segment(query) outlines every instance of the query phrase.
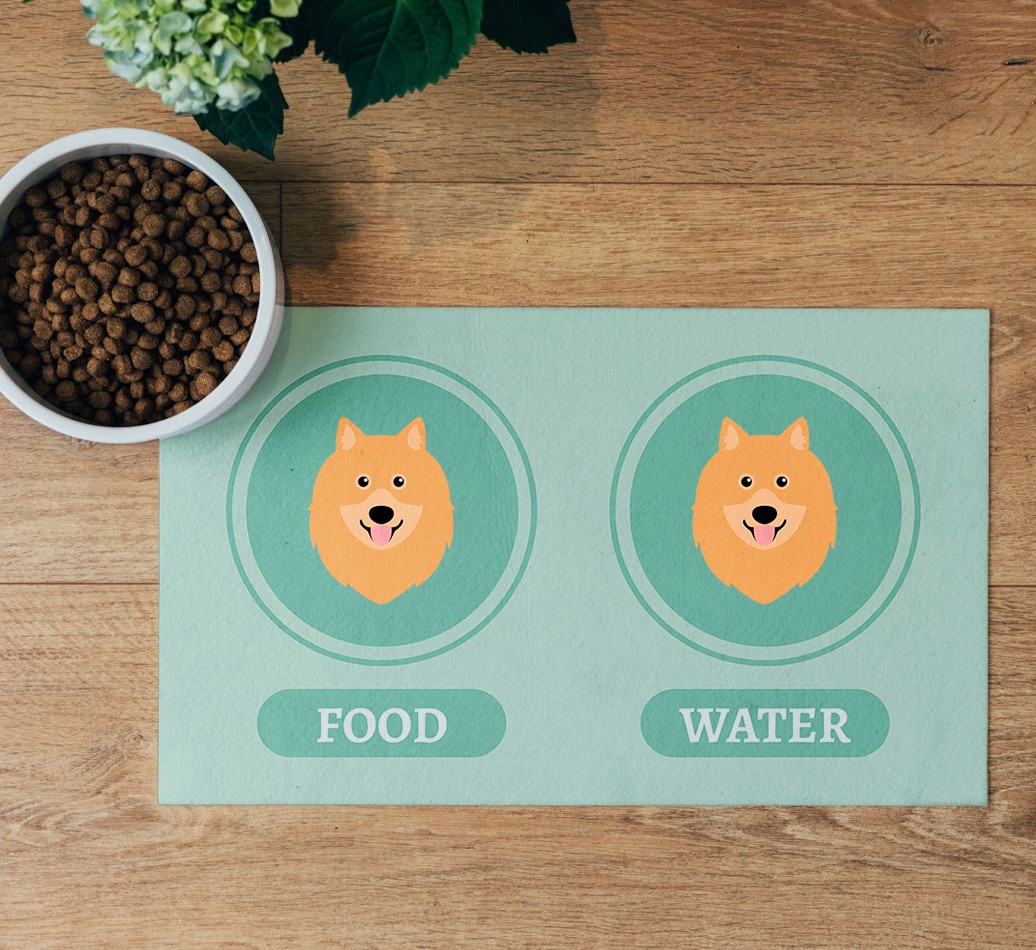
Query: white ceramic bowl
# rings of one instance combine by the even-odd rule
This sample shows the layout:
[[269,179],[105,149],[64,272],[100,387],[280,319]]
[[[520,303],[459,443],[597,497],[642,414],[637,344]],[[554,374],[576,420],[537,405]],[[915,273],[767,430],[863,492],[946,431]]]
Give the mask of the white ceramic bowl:
[[203,173],[223,190],[240,211],[257,251],[261,288],[256,320],[245,352],[229,375],[207,396],[179,415],[137,426],[101,426],[74,417],[41,399],[0,353],[0,392],[22,411],[45,426],[75,438],[106,443],[135,443],[164,438],[190,431],[224,413],[238,402],[259,377],[272,354],[283,320],[283,275],[278,254],[259,212],[238,182],[219,164],[195,148],[172,137],[140,129],[124,128],[103,128],[65,136],[38,149],[16,164],[0,180],[0,239],[6,234],[8,217],[30,187],[50,179],[67,162],[134,153],[174,159]]

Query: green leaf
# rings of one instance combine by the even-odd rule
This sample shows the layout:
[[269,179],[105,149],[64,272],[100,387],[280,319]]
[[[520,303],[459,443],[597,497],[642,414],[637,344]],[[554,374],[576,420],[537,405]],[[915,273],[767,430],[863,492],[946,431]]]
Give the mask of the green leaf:
[[484,5],[481,29],[483,35],[502,46],[520,53],[546,53],[551,45],[576,42],[567,0],[484,0]]
[[348,116],[354,116],[368,105],[423,88],[447,75],[469,51],[477,36],[482,18],[482,0],[304,0],[303,7],[314,6],[311,16],[317,53],[337,65],[353,91]]
[[297,58],[305,52],[313,38],[312,23],[312,12],[316,0],[304,0],[300,7],[298,15],[292,18],[287,18],[280,21],[281,28],[292,40],[292,45],[281,51],[274,60],[277,62],[284,62]]
[[194,118],[201,129],[209,132],[226,144],[234,145],[241,149],[254,151],[272,161],[277,137],[284,131],[284,111],[289,107],[282,93],[275,73],[271,73],[261,83],[262,96],[238,112],[212,108]]

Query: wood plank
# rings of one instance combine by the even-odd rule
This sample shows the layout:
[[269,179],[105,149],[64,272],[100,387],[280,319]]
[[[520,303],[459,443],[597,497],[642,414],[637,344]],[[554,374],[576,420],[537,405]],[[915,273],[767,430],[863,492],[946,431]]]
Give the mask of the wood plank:
[[97,49],[87,44],[78,0],[51,0],[24,5],[6,4],[0,42],[0,61],[16,63],[0,86],[0,112],[5,118],[0,170],[55,135],[103,125],[139,125],[177,135],[208,150],[238,174],[250,178],[460,181],[904,182],[1035,183],[1036,170],[1036,10],[1009,0],[970,4],[952,0],[820,0],[727,4],[703,0],[640,0],[636,3],[572,0],[578,43],[542,57],[517,57],[482,39],[454,76],[414,97],[370,109],[354,122],[346,119],[348,94],[343,78],[311,53],[280,70],[290,108],[277,164],[243,154],[201,134],[191,119],[166,112],[154,94],[136,89],[109,74]]
[[989,808],[607,808],[189,808],[156,806],[157,589],[85,585],[3,587],[0,653],[4,677],[0,720],[5,746],[3,833],[5,887],[0,895],[6,945],[147,947],[300,945],[305,947],[627,945],[684,944],[739,947],[869,946],[1019,947],[1030,937],[1035,878],[1031,831],[1036,768],[1036,668],[1031,661],[1036,614],[1036,589],[1002,589],[992,595]]
[[996,584],[1033,583],[1032,534],[1027,501],[1036,473],[1036,430],[1030,422],[1036,396],[1036,256],[1032,255],[1036,191],[1029,188],[489,185],[340,185],[319,190],[286,182],[284,194],[284,247],[290,299],[294,304],[541,306],[646,306],[989,307],[992,312],[991,580]]
[[[514,186],[341,185],[317,189],[286,183],[284,207],[285,258],[291,298],[296,304],[439,305],[796,306],[981,306],[993,311],[991,581],[995,584],[1033,584],[1028,495],[1036,474],[1036,431],[1028,422],[1036,395],[1036,261],[1031,252],[1036,189],[954,188]],[[4,403],[1,412],[0,500],[5,514],[0,531],[6,582],[70,581],[153,582],[157,576],[157,453],[153,447],[94,448],[41,430]],[[43,492],[38,458],[48,459]],[[115,472],[121,490],[111,492]]]

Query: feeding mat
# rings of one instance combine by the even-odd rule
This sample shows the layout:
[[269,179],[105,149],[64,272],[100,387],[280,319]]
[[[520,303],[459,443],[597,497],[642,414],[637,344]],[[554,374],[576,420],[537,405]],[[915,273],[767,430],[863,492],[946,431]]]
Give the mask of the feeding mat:
[[988,311],[295,309],[264,377],[238,406],[205,428],[161,444],[159,797],[163,803],[790,804],[982,804],[986,799]]

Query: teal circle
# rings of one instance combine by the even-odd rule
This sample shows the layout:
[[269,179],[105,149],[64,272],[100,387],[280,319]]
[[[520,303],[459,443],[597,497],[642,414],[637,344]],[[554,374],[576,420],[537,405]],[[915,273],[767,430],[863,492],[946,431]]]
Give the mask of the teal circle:
[[[530,555],[536,506],[529,461],[512,426],[486,396],[456,374],[423,362],[395,356],[335,362],[309,374],[279,393],[255,420],[236,457],[228,491],[228,532],[238,569],[255,601],[282,630],[320,652],[354,662],[380,664],[411,662],[456,646],[485,626],[514,591]],[[453,541],[430,578],[386,604],[376,604],[337,582],[326,570],[309,537],[309,508],[315,476],[332,451],[339,419],[345,415],[367,435],[396,434],[418,415],[426,422],[427,449],[445,471],[455,512]],[[328,378],[282,414],[250,454],[246,484],[240,484],[242,457],[263,420],[301,385],[323,374]],[[465,623],[493,595],[507,569],[520,556],[516,577],[489,614],[470,630]],[[531,523],[523,534],[519,526],[519,485],[532,506]],[[516,468],[486,416],[491,414],[511,442],[520,463]],[[425,650],[421,646],[453,630],[458,634],[446,644]],[[243,517],[233,509],[235,492],[244,493]],[[448,389],[434,381],[438,373],[454,384]],[[420,367],[424,379],[410,375],[411,367]],[[238,544],[247,545],[246,569]],[[307,630],[323,634],[319,643]],[[359,364],[378,365],[377,373]]]
[[[677,638],[714,656],[746,663],[781,663],[806,659],[842,645],[870,624],[893,597],[909,566],[916,543],[919,509],[916,476],[905,445],[887,416],[873,400],[847,380],[813,364],[779,358],[759,358],[789,364],[789,375],[744,373],[703,386],[691,385],[708,372],[747,361],[733,361],[706,368],[670,388],[641,418],[624,447],[613,484],[612,525],[616,551],[628,583],[652,617]],[[729,416],[750,434],[779,434],[800,416],[808,419],[811,448],[828,470],[838,508],[836,541],[814,578],[767,605],[759,604],[715,578],[692,539],[692,506],[699,474],[717,449],[721,422]],[[905,563],[888,598],[837,642],[821,649],[811,649],[811,642],[855,618],[887,578],[903,534],[903,491],[914,497],[912,534]],[[792,363],[822,371],[866,399],[892,431],[909,469],[909,484],[904,485],[886,443],[870,421],[836,389],[795,375]],[[663,402],[686,385],[690,394],[660,420],[635,460],[627,456],[635,435]],[[624,466],[634,466],[626,510],[632,550],[620,548],[616,521],[618,478]],[[649,604],[626,562],[631,555],[655,593],[685,625],[678,629]],[[707,633],[712,649],[688,634],[688,629]],[[716,641],[748,650],[715,649]],[[769,649],[798,655],[766,657]]]

